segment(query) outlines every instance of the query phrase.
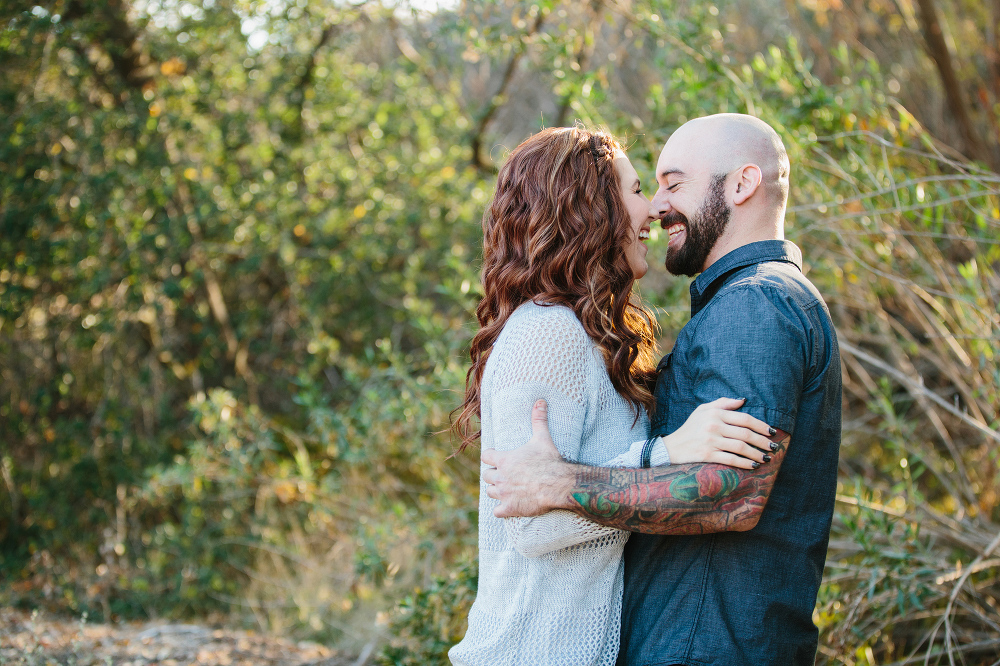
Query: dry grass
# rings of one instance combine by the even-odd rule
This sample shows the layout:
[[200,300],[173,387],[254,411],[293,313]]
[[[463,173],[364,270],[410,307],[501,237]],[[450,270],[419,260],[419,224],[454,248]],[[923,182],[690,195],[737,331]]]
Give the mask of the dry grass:
[[819,140],[813,148],[809,188],[826,196],[799,199],[826,202],[792,208],[792,219],[804,228],[807,257],[835,279],[823,286],[840,335],[844,383],[844,419],[840,495],[817,618],[823,631],[820,661],[833,664],[999,664],[1000,660],[1000,515],[997,414],[1000,403],[1000,177],[945,157],[927,141],[919,150],[863,131]]

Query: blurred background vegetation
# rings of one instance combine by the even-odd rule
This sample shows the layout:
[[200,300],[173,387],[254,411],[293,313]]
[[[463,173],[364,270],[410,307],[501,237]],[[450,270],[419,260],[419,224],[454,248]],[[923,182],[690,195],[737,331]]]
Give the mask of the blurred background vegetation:
[[[655,157],[668,134],[686,119],[721,110],[757,114],[784,137],[794,167],[787,235],[804,249],[808,274],[826,296],[841,336],[845,385],[840,497],[817,615],[821,664],[1000,664],[1000,310],[1000,1],[971,0],[635,0],[448,2],[293,0],[3,0],[0,32],[0,604],[116,620],[211,617],[379,654],[383,664],[435,664],[460,636],[475,587],[477,455],[450,456],[447,413],[459,403],[478,293],[479,221],[504,152],[544,125],[602,124],[626,139],[649,194]],[[658,269],[642,282],[642,295],[658,307],[666,351],[687,317],[687,283]],[[664,254],[662,234],[650,254]]]

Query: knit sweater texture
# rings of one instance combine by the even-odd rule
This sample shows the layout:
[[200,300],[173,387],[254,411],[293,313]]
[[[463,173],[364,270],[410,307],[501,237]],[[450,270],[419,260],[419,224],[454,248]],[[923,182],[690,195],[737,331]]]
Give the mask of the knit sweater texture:
[[[578,666],[614,664],[618,650],[623,579],[622,551],[629,533],[602,526],[562,509],[535,517],[499,519],[492,514],[498,502],[488,497],[481,480],[479,510],[479,582],[465,637],[448,652],[455,666],[554,665]],[[602,355],[570,308],[544,305],[528,301],[510,316],[489,355],[481,384],[481,446],[507,452],[524,444],[531,436],[530,414],[534,402],[542,397],[548,402],[548,421],[552,438],[564,459],[600,466],[637,467],[650,424],[644,410],[635,411],[613,388]],[[665,464],[668,460],[661,441],[653,449],[652,464]]]

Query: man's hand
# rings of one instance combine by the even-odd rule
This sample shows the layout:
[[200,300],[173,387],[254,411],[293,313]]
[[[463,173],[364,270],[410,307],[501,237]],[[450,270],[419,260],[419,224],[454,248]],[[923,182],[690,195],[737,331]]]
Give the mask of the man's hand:
[[538,515],[554,509],[571,507],[570,498],[576,475],[575,465],[566,462],[562,459],[551,438],[547,422],[547,406],[544,400],[537,400],[532,411],[532,438],[524,445],[509,452],[499,452],[494,449],[485,449],[482,453],[482,463],[495,468],[484,470],[482,476],[488,496],[501,502],[494,510],[494,515],[501,518]]

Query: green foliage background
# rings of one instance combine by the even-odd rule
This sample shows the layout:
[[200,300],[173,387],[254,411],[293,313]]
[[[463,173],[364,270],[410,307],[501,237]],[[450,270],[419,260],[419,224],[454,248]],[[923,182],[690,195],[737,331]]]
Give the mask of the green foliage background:
[[[803,248],[810,277],[827,297],[844,347],[845,411],[841,490],[826,578],[817,609],[823,663],[866,664],[922,660],[991,664],[1000,659],[998,596],[998,481],[1000,177],[939,144],[884,86],[880,66],[840,44],[823,55],[836,74],[821,81],[793,37],[751,47],[729,37],[738,3],[628,2],[467,2],[431,13],[379,2],[215,0],[5,2],[0,39],[0,602],[119,619],[228,613],[232,619],[346,645],[385,644],[384,663],[433,663],[461,634],[475,587],[477,459],[452,454],[447,415],[460,401],[478,286],[479,221],[504,151],[542,126],[583,121],[626,137],[638,172],[649,175],[663,140],[685,119],[719,111],[751,112],[773,124],[788,145],[794,170],[787,234]],[[658,272],[644,280],[642,295],[659,308],[665,349],[686,320],[687,284]]]

